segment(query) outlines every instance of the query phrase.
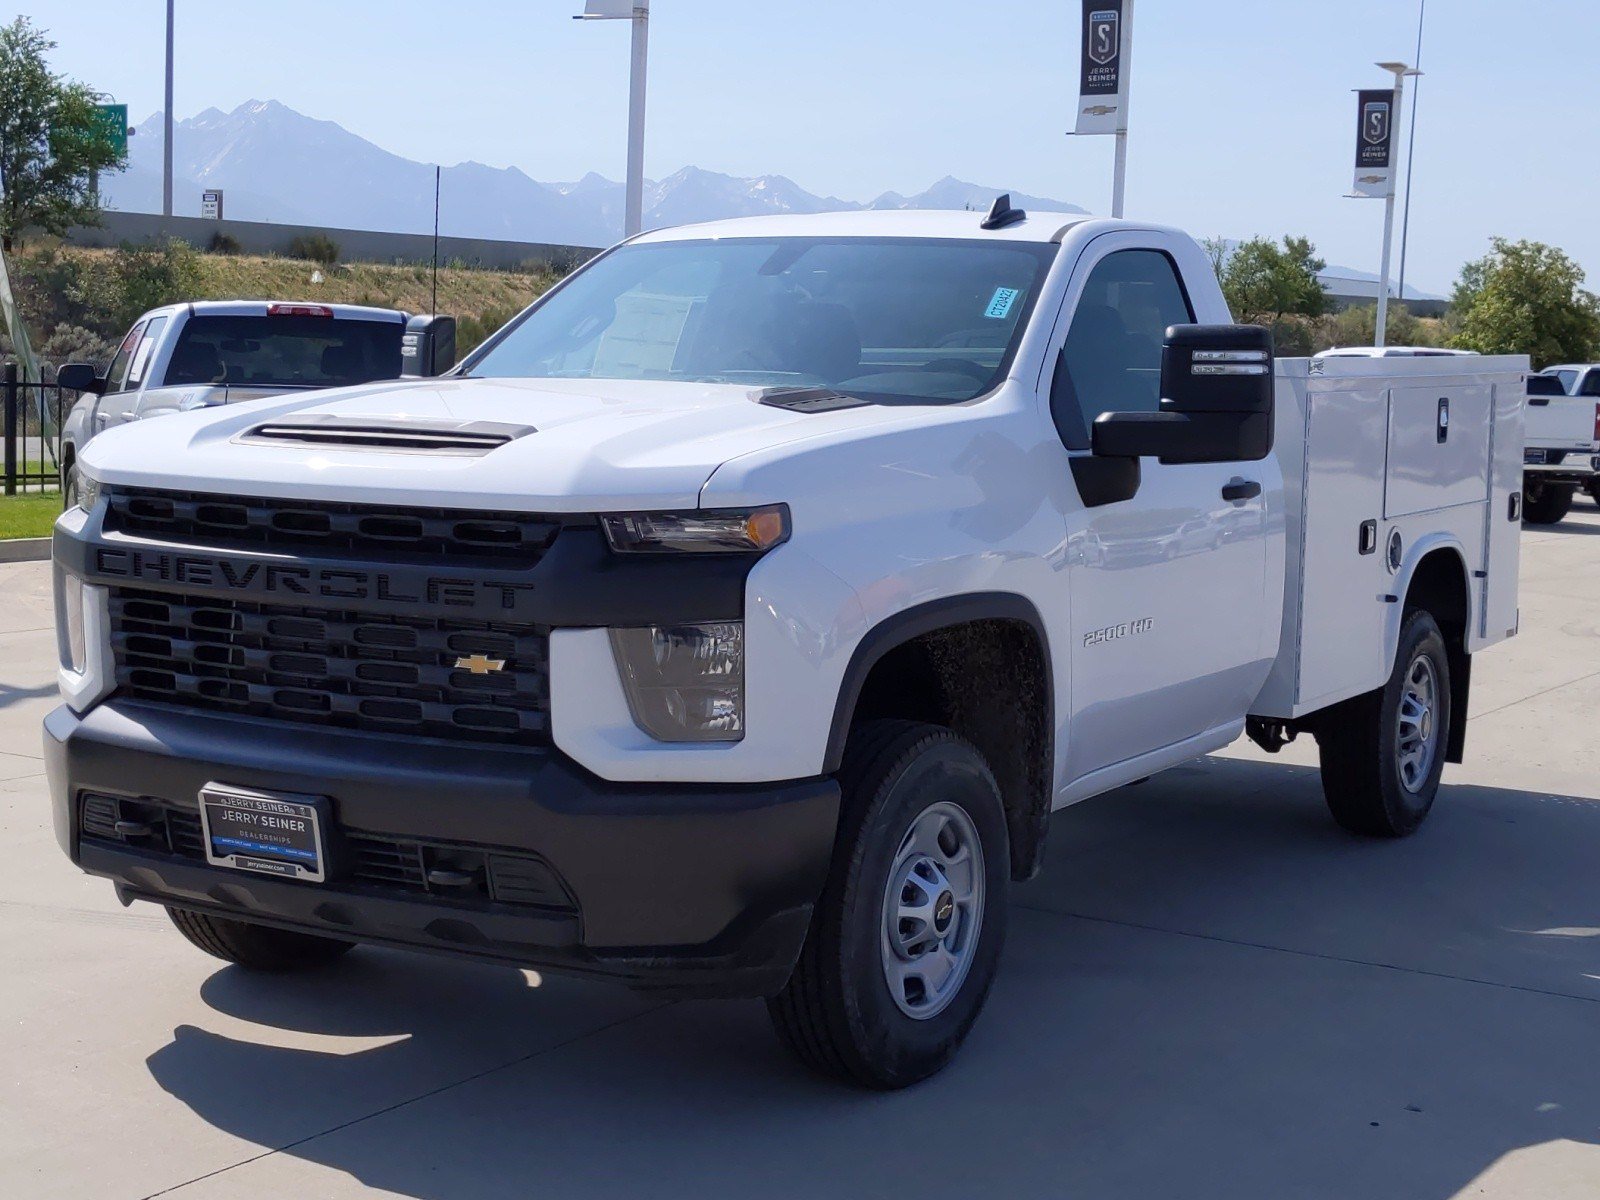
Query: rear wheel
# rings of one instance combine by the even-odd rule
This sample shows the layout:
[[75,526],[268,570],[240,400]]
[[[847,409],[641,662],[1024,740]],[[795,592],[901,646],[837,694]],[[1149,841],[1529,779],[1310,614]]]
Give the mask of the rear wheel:
[[350,942],[300,933],[169,907],[166,911],[176,927],[193,945],[213,956],[249,969],[266,972],[286,972],[317,968],[335,960],[353,948]]
[[1590,498],[1598,505],[1600,505],[1600,477],[1595,477],[1590,479],[1585,486],[1585,489]]
[[867,1087],[889,1089],[907,1086],[936,1072],[953,1057],[979,1014],[995,973],[1005,930],[1009,855],[1003,805],[989,767],[976,749],[947,729],[906,721],[867,722],[852,732],[841,775],[844,797],[834,862],[795,971],[784,989],[767,1004],[781,1041],[804,1063],[819,1073]]
[[1433,617],[1424,610],[1412,610],[1403,624],[1392,675],[1383,687],[1337,706],[1326,714],[1317,730],[1324,797],[1336,822],[1350,832],[1367,836],[1404,837],[1416,831],[1431,810],[1440,783],[1451,720],[1450,662],[1443,636]]
[[1575,484],[1547,483],[1532,477],[1524,479],[1524,493],[1523,516],[1526,523],[1541,525],[1558,523],[1568,515],[1572,505],[1575,489]]

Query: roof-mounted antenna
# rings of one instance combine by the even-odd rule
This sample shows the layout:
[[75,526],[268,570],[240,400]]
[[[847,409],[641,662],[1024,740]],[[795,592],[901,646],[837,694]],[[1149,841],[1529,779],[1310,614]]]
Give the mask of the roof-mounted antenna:
[[1012,208],[1010,194],[1006,193],[999,196],[994,202],[988,214],[981,224],[981,228],[985,230],[1001,229],[1026,219],[1026,210]]

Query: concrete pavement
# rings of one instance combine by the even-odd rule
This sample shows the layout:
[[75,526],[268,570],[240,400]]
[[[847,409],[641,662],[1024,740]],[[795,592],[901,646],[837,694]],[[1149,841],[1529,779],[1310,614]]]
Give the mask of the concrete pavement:
[[348,1196],[379,1194],[430,1200],[641,1195],[1229,1197],[1590,1197],[1600,1192],[1600,749],[1600,513],[1585,501],[1564,525],[1525,534],[1521,638],[1478,659],[1467,764],[1450,769],[1436,813],[1417,838],[1390,845],[1354,841],[1326,819],[1308,745],[1271,759],[1246,745],[1056,815],[1045,875],[1016,894],[1004,972],[965,1054],[943,1076],[901,1095],[859,1095],[808,1078],[779,1052],[759,1004],[661,1003],[599,985],[387,951],[359,950],[330,971],[301,978],[254,978],[193,951],[152,907],[119,908],[106,884],[74,873],[50,834],[37,723],[56,701],[46,565],[0,565],[0,834],[9,865],[0,882],[0,1194],[9,1198]]

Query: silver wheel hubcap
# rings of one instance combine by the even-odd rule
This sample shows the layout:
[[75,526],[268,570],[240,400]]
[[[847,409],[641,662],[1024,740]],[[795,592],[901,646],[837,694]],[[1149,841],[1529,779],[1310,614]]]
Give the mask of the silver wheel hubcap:
[[1405,677],[1397,717],[1397,750],[1399,771],[1402,784],[1411,792],[1418,792],[1427,780],[1434,762],[1439,732],[1437,705],[1439,693],[1437,677],[1431,660],[1425,656],[1419,656],[1412,661]]
[[882,910],[881,958],[888,990],[902,1012],[916,1019],[929,1019],[943,1010],[958,993],[971,964],[981,928],[984,899],[984,873],[981,841],[968,814],[956,804],[941,801],[919,815],[902,841],[886,884]]

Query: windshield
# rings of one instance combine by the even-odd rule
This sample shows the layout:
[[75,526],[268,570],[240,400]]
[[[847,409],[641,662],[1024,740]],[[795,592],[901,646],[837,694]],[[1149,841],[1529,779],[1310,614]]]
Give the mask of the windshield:
[[687,241],[623,246],[584,269],[508,329],[465,369],[470,375],[491,377],[666,380],[772,386],[823,387],[881,402],[939,403],[971,399],[999,384],[1056,249],[1055,245],[957,240],[776,238]]
[[164,378],[167,384],[219,384],[234,387],[336,387],[398,378],[401,370],[402,323],[305,316],[196,315],[182,329]]

